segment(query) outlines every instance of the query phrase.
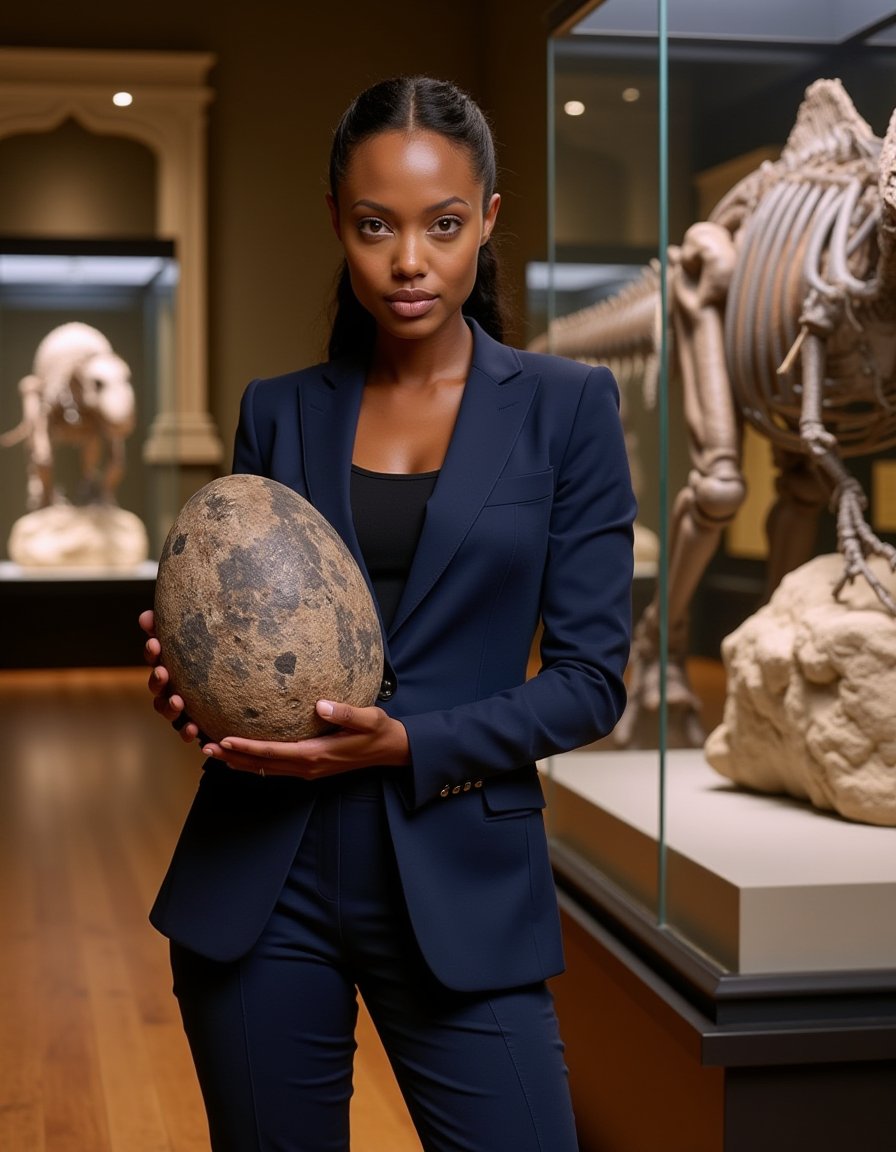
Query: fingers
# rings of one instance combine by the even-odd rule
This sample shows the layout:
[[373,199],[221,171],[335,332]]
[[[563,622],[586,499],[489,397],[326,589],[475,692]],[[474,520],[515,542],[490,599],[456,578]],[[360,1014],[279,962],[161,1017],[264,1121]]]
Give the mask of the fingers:
[[153,637],[146,641],[144,648],[144,661],[148,664],[152,665],[157,664],[161,657],[161,647],[159,641]]
[[191,720],[185,711],[183,699],[175,694],[169,697],[159,697],[154,702],[155,709],[167,720],[178,733],[183,742],[189,743],[199,738],[200,732],[197,724]]
[[[227,735],[219,741],[205,741],[201,749],[206,756],[221,760],[236,770],[269,775],[289,775],[309,779],[336,774],[380,763],[391,762],[394,740],[386,747],[382,732],[393,723],[379,707],[358,707],[336,701],[322,700],[316,704],[317,714],[334,726],[334,730],[294,742],[267,741]],[[402,764],[406,755],[406,738],[402,726],[401,730],[403,742],[397,762]],[[388,759],[382,759],[384,750]]]
[[360,708],[344,703],[325,700],[319,700],[316,705],[316,709],[318,716],[340,727],[365,732],[374,730],[379,722],[379,717],[385,714],[377,707]]
[[233,737],[226,737],[219,743],[210,740],[203,748],[204,753],[208,749],[208,754],[229,760],[240,766],[251,765],[256,761],[287,760],[298,755],[300,747],[299,743],[272,742]]
[[284,762],[284,754],[286,750],[295,746],[226,738],[221,742],[207,740],[202,747],[203,754],[207,757],[223,761],[231,769],[259,775],[302,774],[301,767]]
[[[186,743],[190,743],[201,738],[201,733],[199,727],[193,722],[187,719],[185,714],[172,724],[178,731],[182,741]],[[182,726],[178,725],[182,722]]]
[[261,769],[269,775],[293,775],[308,779],[334,772],[346,771],[354,765],[332,760],[332,755],[328,755],[328,749],[332,750],[333,736],[312,737],[296,742],[275,742],[228,736],[219,741],[207,740],[202,747],[203,755],[222,760],[233,769],[260,774]]
[[184,710],[185,705],[183,699],[179,696],[175,694],[169,695],[163,691],[155,695],[153,706],[155,710],[167,720],[172,723],[180,717]]
[[148,687],[153,696],[158,697],[164,693],[168,687],[169,681],[169,675],[167,669],[160,665],[156,665],[150,674],[148,682]]
[[153,709],[177,730],[182,740],[188,743],[197,739],[200,734],[198,725],[191,721],[185,711],[185,703],[182,697],[175,693],[168,695],[169,679],[167,670],[161,666],[156,666],[150,675],[148,686],[153,696]]
[[148,680],[148,687],[153,696],[153,708],[176,729],[184,742],[189,743],[199,738],[200,732],[197,724],[190,720],[185,710],[185,701],[178,695],[170,692],[170,677],[168,671],[161,663],[161,646],[154,634],[154,614],[152,610],[146,610],[138,616],[140,627],[149,635],[144,647],[144,660],[153,667]]

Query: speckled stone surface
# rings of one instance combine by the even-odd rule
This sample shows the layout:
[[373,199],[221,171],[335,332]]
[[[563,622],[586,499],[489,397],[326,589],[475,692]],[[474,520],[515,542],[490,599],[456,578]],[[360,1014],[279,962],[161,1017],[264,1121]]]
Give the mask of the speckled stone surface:
[[379,623],[370,592],[356,562],[335,530],[307,501],[286,486],[258,476],[232,475],[211,482],[188,499],[172,526],[160,557],[155,597],[156,630],[174,689],[184,698],[188,714],[208,737],[218,740],[228,735],[290,741],[323,732],[328,725],[315,715],[315,701],[324,698],[366,707],[375,702],[383,671],[383,649]]

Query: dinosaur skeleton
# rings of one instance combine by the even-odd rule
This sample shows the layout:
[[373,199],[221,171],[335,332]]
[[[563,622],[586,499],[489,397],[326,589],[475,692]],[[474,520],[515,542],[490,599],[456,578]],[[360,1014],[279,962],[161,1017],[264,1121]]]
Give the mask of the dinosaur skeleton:
[[[670,744],[699,745],[703,738],[696,701],[684,672],[689,604],[724,530],[742,504],[746,490],[740,461],[744,421],[770,441],[777,471],[775,504],[769,516],[769,588],[812,555],[818,518],[827,501],[836,515],[838,548],[844,565],[833,596],[858,577],[866,580],[886,609],[896,616],[896,604],[868,562],[878,555],[896,569],[896,551],[873,533],[864,516],[866,496],[843,462],[848,457],[875,453],[896,444],[896,112],[884,139],[875,136],[837,80],[818,80],[808,88],[779,161],[764,163],[733,187],[705,220],[690,226],[680,246],[669,249],[667,266],[670,367],[681,380],[692,468],[674,503],[669,536],[667,612],[669,648],[666,682]],[[610,363],[623,384],[641,374],[649,392],[655,387],[660,349],[660,267],[656,263],[617,296],[555,321],[534,344],[567,356]],[[636,626],[630,674],[630,705],[615,735],[620,744],[636,743],[639,714],[659,708],[659,603],[656,595]]]

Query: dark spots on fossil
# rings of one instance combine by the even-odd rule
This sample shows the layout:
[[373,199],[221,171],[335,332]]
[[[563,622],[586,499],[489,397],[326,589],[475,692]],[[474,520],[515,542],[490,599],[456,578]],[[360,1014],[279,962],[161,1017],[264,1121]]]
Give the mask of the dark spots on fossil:
[[358,631],[352,614],[340,606],[336,606],[335,610],[338,622],[337,634],[338,640],[338,655],[340,664],[344,668],[356,667],[365,654],[358,642],[359,638]]
[[258,561],[253,551],[242,546],[234,545],[227,554],[218,561],[217,566],[218,577],[222,588],[235,591],[251,588],[257,583],[258,575]]
[[209,669],[212,663],[216,646],[216,641],[209,631],[205,616],[201,611],[184,616],[177,640],[178,656],[194,684],[203,687],[207,686]]
[[175,555],[181,555],[186,547],[188,536],[186,533],[179,533],[171,545],[171,553]]
[[[223,604],[222,621],[224,627],[235,643],[242,644],[251,633],[254,625],[254,620],[242,610],[241,606],[231,602]],[[218,608],[222,607],[219,603]]]
[[260,718],[262,714],[258,709],[248,705],[243,708],[243,714],[247,719],[252,720]]
[[297,662],[297,658],[295,653],[290,651],[280,654],[274,661],[274,666],[279,673],[290,677],[294,674]]
[[360,627],[358,634],[358,641],[360,646],[367,650],[371,659],[375,656],[381,655],[382,647],[382,639],[378,624],[373,623]]
[[316,525],[317,530],[329,540],[337,549],[341,550],[345,548],[344,542],[335,529],[329,522],[322,518]]
[[326,586],[326,580],[323,574],[323,556],[318,542],[310,537],[306,539],[302,559],[302,572],[305,589],[309,592],[314,592]]
[[351,570],[346,568],[343,564],[339,563],[337,556],[331,556],[327,565],[326,582],[330,587],[335,588],[343,592],[349,589],[351,583],[349,574]]
[[222,520],[228,518],[231,513],[232,503],[228,498],[217,492],[210,492],[205,499],[205,507],[209,518],[213,520]]
[[296,509],[295,505],[297,493],[278,485],[270,484],[265,486],[269,496],[271,512],[280,521],[291,521],[296,515]]

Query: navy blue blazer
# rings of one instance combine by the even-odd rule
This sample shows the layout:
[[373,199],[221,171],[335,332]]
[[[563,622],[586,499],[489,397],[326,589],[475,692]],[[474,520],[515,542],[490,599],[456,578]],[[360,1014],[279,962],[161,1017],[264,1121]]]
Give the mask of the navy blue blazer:
[[[438,980],[465,991],[517,986],[555,975],[563,966],[558,913],[541,810],[544,800],[535,761],[588,743],[610,732],[625,706],[623,675],[630,649],[633,497],[614,380],[608,369],[512,349],[493,340],[473,322],[474,356],[449,448],[431,499],[406,587],[384,639],[386,659],[380,705],[407,727],[412,764],[384,771],[385,804],[407,906],[421,952]],[[300,842],[317,785],[291,778],[260,777],[208,763],[150,918],[161,933],[218,961],[235,959],[250,949],[268,920]],[[341,535],[365,574],[349,506],[350,464],[364,378],[363,363],[337,361],[249,384],[242,399],[233,471],[262,474],[291,487],[315,505]],[[541,619],[541,672],[527,680],[527,662]]]

